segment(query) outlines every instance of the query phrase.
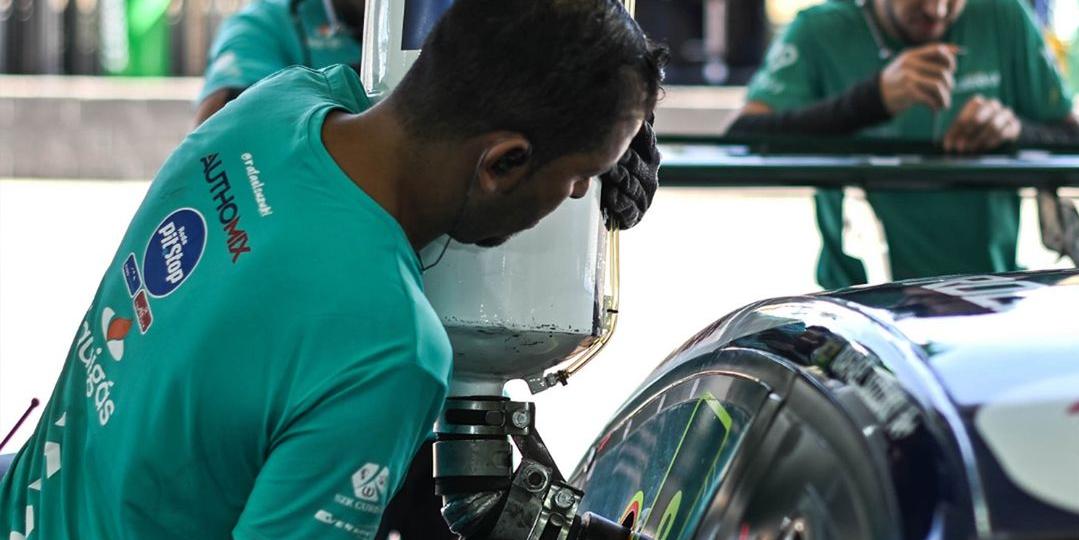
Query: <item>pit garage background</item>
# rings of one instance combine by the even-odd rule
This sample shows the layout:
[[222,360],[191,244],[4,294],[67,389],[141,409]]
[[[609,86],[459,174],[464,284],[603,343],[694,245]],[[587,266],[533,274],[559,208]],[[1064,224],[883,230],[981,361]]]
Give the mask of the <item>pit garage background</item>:
[[[244,2],[231,0],[0,0],[0,431],[7,432],[34,397],[47,400],[83,313],[157,166],[189,129],[209,40],[220,21]],[[698,329],[735,308],[761,298],[818,291],[813,275],[820,242],[815,226],[810,188],[744,188],[664,187],[642,225],[623,234],[621,244],[621,312],[618,332],[597,360],[565,386],[537,396],[539,427],[561,469],[570,470],[616,408],[661,359]],[[742,85],[755,69],[771,36],[812,0],[638,0],[638,16],[646,30],[670,43],[674,54],[666,96],[657,115],[657,129],[662,135],[715,135],[721,133],[743,102]],[[1079,41],[1079,0],[1035,3],[1057,55],[1073,82],[1079,81]],[[1025,192],[1018,262],[1032,270],[1070,266],[1041,246],[1030,190]],[[32,432],[35,413],[4,451],[15,451]],[[511,387],[514,399],[530,399],[523,384]]]

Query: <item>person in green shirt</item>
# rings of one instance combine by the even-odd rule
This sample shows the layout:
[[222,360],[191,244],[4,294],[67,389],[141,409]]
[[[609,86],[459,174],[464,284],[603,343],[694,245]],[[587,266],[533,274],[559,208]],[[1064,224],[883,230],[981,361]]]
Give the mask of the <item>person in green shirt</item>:
[[[261,79],[291,65],[321,68],[336,64],[346,64],[356,69],[361,59],[361,44],[365,10],[363,0],[255,0],[226,20],[219,30],[209,53],[209,60],[195,115],[196,126]],[[387,538],[390,529],[402,532],[407,540],[415,536],[430,540],[451,537],[440,514],[441,498],[433,495],[433,480],[427,472],[433,468],[430,438],[417,454],[406,484],[388,508],[379,539]],[[658,181],[653,170],[642,180],[632,176],[634,154],[628,152],[620,166],[604,175],[603,196],[609,205],[613,219],[626,223],[641,217],[635,204],[622,205],[617,212],[613,206],[616,201],[626,201],[624,188],[638,184],[651,187],[634,198],[637,203],[651,198]],[[421,32],[450,4],[451,0],[426,0],[410,4],[411,14]],[[653,145],[640,155],[650,154],[658,162],[658,153]]]
[[209,52],[203,87],[197,98],[196,125],[202,122],[248,87],[279,70],[294,65],[321,68],[336,64],[358,65],[360,61],[364,6],[363,0],[255,0],[224,21],[219,29]]
[[372,107],[355,72],[347,66],[284,69],[256,84],[186,137],[158,171],[75,334],[67,361],[35,431],[0,481],[0,537],[15,540],[85,538],[373,538],[387,501],[399,488],[408,465],[443,405],[453,359],[445,331],[423,293],[421,248],[443,234],[463,243],[492,246],[533,225],[568,198],[584,196],[592,177],[612,168],[638,139],[643,119],[655,106],[665,55],[614,0],[457,0],[435,26],[415,64],[391,95]]
[[[363,0],[255,0],[225,21],[219,30],[209,53],[209,60],[195,115],[195,125],[200,124],[258,81],[292,64],[320,68],[343,63],[356,69],[361,59],[361,44],[365,9]],[[440,515],[441,499],[433,495],[431,440],[427,440],[416,458],[407,482],[387,510],[386,519],[378,538],[386,538],[390,530],[402,531],[405,540],[416,537],[432,540],[451,537]],[[653,197],[658,180],[648,161],[658,163],[658,152],[653,143],[638,153],[628,151],[619,166],[603,176],[603,198],[608,204],[611,218],[624,226],[634,224],[644,212],[638,207]],[[420,30],[424,29],[450,4],[451,0],[426,0],[409,6]],[[626,189],[644,185],[646,189],[629,198]],[[649,140],[653,138],[650,118],[643,137]]]
[[[209,52],[203,87],[197,99],[195,125],[199,124],[258,81],[288,66],[294,65],[321,68],[336,64],[345,64],[356,68],[360,61],[364,8],[363,0],[255,0],[224,21]],[[431,445],[433,441],[429,438],[416,456],[402,488],[388,506],[377,539],[386,539],[391,531],[402,533],[404,540],[421,537],[426,540],[453,539],[441,516],[441,498],[434,494],[434,483],[430,473],[433,467]]]
[[[1045,46],[1029,8],[1020,0],[831,0],[801,12],[770,48],[765,64],[749,83],[746,106],[729,133],[776,133],[925,139],[939,142],[946,151],[971,153],[990,150],[1008,141],[1075,137],[1071,96]],[[866,196],[882,225],[888,248],[891,277],[899,279],[958,273],[1015,271],[1020,201],[1015,190],[889,191],[871,191]],[[843,196],[839,190],[820,190],[815,197],[823,245],[817,272],[818,283],[829,290],[867,282],[863,263],[843,251]]]

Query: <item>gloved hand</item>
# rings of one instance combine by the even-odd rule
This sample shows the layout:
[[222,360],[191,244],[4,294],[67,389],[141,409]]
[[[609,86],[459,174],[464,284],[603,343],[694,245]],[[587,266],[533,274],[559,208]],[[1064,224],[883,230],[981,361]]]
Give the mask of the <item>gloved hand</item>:
[[658,186],[658,172],[661,156],[656,146],[656,137],[653,129],[654,115],[649,115],[639,131],[632,140],[628,149],[611,170],[599,176],[602,186],[601,205],[606,217],[608,229],[629,229],[639,222],[650,205]]
[[1040,229],[1043,245],[1049,249],[1058,253],[1061,257],[1067,256],[1079,267],[1079,214],[1073,201],[1069,199],[1060,199],[1055,189],[1038,189],[1036,197]]

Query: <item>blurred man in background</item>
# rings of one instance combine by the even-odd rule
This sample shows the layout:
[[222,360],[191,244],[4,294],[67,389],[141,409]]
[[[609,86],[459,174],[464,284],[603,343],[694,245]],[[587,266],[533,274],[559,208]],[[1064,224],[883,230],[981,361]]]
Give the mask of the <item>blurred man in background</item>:
[[[1028,7],[1020,0],[834,0],[802,11],[770,49],[766,62],[748,86],[747,104],[729,132],[837,135],[934,140],[950,152],[983,152],[1013,141],[1051,141],[1073,138],[1075,130],[1071,94],[1065,86]],[[900,279],[945,274],[1015,271],[1020,202],[1015,190],[876,191],[866,194],[886,236],[892,279]],[[817,214],[823,245],[818,267],[817,280],[826,290],[867,282],[864,263],[844,252],[843,192],[836,190],[819,190],[816,196]]]
[[223,23],[210,50],[203,88],[199,95],[195,121],[198,125],[254,83],[279,70],[292,65],[320,68],[336,64],[358,66],[361,58],[361,47],[365,0],[255,0]]

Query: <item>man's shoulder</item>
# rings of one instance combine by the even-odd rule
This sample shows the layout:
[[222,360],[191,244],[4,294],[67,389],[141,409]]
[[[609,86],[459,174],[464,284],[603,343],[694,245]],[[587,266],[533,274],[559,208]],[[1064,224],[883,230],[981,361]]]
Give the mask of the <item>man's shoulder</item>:
[[291,26],[288,0],[256,0],[249,3],[241,9],[230,16],[222,23],[215,41],[218,46],[235,38],[257,36],[273,41],[282,39],[289,35],[288,30]]
[[289,19],[289,0],[256,0],[251,2],[239,11],[233,18],[245,18],[252,19],[280,21]]
[[314,99],[320,102],[331,103],[357,114],[370,106],[358,76],[351,67],[341,64],[337,64],[319,69],[314,69],[303,66],[289,66],[263,79],[245,93],[262,94],[286,94],[280,98],[293,102]]
[[1024,7],[1019,0],[969,0],[962,15],[970,22],[976,24],[983,24],[988,20],[1003,16],[1013,20],[1022,17]]
[[251,88],[282,88],[294,92],[309,89],[314,91],[326,89],[328,85],[326,75],[323,71],[299,65],[295,65],[284,68],[261,80]]
[[[259,111],[255,115],[265,115],[271,111],[289,109],[297,111],[305,111],[320,105],[338,103],[334,98],[334,88],[324,71],[296,65],[284,68],[264,78],[245,91],[235,102],[236,108],[253,108]],[[252,114],[251,110],[246,114]]]
[[795,23],[817,30],[840,27],[848,31],[852,22],[860,22],[862,17],[859,6],[852,0],[828,0],[822,3],[809,7],[800,11],[795,19]]
[[240,131],[254,129],[262,138],[287,133],[303,129],[305,121],[313,111],[324,105],[333,103],[330,90],[324,76],[316,71],[299,66],[292,66],[280,70],[258,81],[197,128],[196,132],[207,134],[214,133],[232,138]]

